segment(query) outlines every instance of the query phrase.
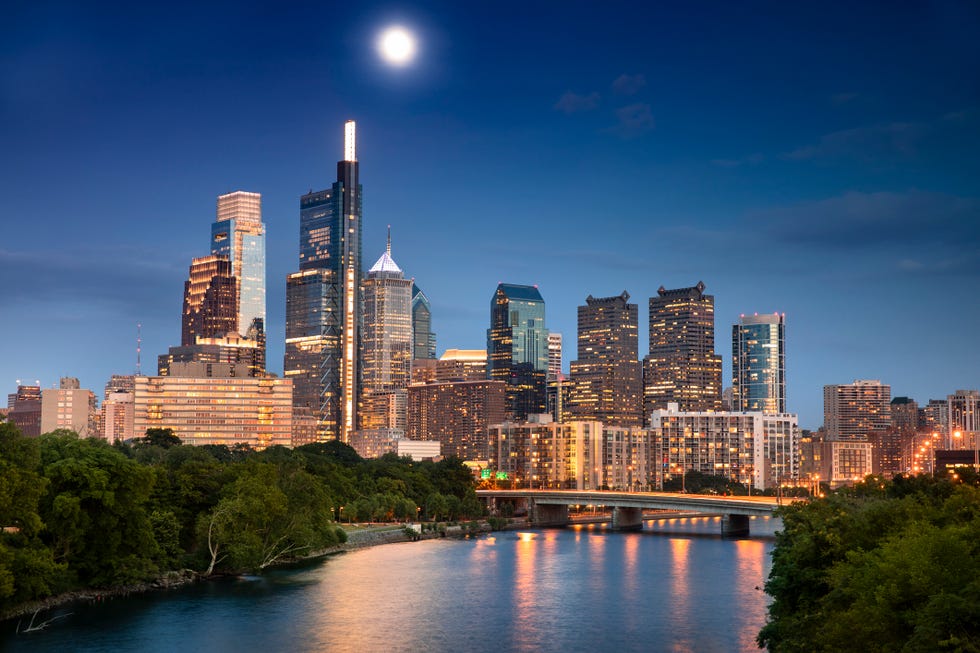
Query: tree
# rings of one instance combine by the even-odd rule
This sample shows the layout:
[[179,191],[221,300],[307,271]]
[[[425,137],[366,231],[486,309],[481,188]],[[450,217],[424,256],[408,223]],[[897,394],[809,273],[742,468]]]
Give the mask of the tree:
[[173,429],[169,428],[148,428],[144,438],[142,438],[142,442],[147,445],[160,447],[164,449],[168,449],[175,446],[180,446],[182,442],[179,437],[175,435]]

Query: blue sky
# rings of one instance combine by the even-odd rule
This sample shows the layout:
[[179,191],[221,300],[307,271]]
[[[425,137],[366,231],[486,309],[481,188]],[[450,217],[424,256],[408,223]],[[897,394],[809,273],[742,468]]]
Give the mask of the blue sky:
[[[566,336],[565,366],[574,357],[576,307],[587,297],[629,293],[640,306],[640,356],[646,355],[646,302],[658,289],[705,283],[716,299],[716,347],[730,379],[730,328],[740,313],[779,311],[787,314],[788,405],[812,429],[822,422],[822,385],[876,377],[920,401],[980,385],[980,301],[980,38],[980,5],[967,1],[906,3],[600,3],[588,2],[301,3],[280,7],[22,3],[6,10],[0,37],[0,278],[3,289],[0,382],[11,393],[18,379],[52,385],[63,375],[77,376],[99,394],[110,374],[133,372],[137,321],[143,324],[143,372],[155,369],[155,357],[179,341],[182,286],[191,258],[207,254],[216,195],[236,189],[262,192],[267,229],[269,368],[282,370],[285,275],[297,268],[299,195],[332,183],[346,119],[357,119],[364,202],[364,258],[368,267],[384,249],[386,225],[392,224],[393,257],[431,298],[439,348],[484,348],[491,296],[498,282],[538,284],[547,304],[549,327]],[[421,47],[413,66],[396,70],[381,63],[373,46],[378,30],[394,22],[415,30]]]

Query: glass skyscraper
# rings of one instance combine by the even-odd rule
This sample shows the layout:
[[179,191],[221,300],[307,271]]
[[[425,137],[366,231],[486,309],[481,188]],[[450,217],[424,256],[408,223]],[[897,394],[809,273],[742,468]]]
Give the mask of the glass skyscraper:
[[549,361],[548,342],[548,331],[545,324],[545,303],[537,287],[500,283],[497,288],[491,301],[491,324],[487,334],[487,378],[508,382],[507,409],[510,416],[517,420],[525,420],[529,414],[546,413],[546,379]]
[[390,233],[386,250],[366,275],[363,284],[363,303],[364,309],[361,348],[362,390],[359,417],[360,429],[396,428],[398,423],[404,423],[404,416],[392,415],[392,405],[405,405],[387,396],[396,391],[404,391],[410,380],[413,347],[412,330],[412,279],[404,279],[404,273],[391,258]]
[[760,411],[768,413],[786,413],[785,354],[785,314],[774,313],[750,316],[742,315],[738,324],[733,325],[732,333],[733,391],[733,411]]
[[237,191],[217,197],[216,221],[211,226],[211,251],[214,255],[227,257],[231,262],[233,274],[237,281],[237,332],[241,335],[260,342],[264,351],[266,310],[265,255],[265,230],[261,214],[261,193]]
[[431,305],[427,297],[421,289],[413,283],[412,288],[412,319],[414,359],[436,359],[436,334],[432,332],[431,323],[432,318]]
[[351,433],[357,426],[358,393],[360,381],[359,355],[361,322],[361,226],[362,206],[355,143],[355,122],[346,121],[344,159],[337,163],[337,181],[328,189],[302,195],[300,202],[299,272],[287,276],[286,342],[283,374],[294,381],[294,405],[311,409],[317,421],[317,439],[322,440],[337,439],[349,443]]

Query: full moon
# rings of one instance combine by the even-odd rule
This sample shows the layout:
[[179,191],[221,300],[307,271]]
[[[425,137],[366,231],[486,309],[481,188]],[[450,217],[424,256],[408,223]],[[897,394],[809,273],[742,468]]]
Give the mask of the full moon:
[[389,27],[383,31],[378,41],[378,50],[382,58],[391,65],[401,66],[410,63],[415,54],[416,48],[415,37],[403,27]]

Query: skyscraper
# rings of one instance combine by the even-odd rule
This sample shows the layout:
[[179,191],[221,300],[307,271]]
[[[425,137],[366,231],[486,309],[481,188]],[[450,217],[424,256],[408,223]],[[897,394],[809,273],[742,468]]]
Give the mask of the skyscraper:
[[619,296],[603,298],[586,297],[586,305],[578,307],[578,347],[577,358],[570,366],[571,392],[568,411],[575,419],[597,420],[608,426],[639,426],[642,422],[642,374],[638,354],[638,306],[628,302],[630,295],[625,291]]
[[436,334],[432,332],[432,320],[431,305],[427,297],[421,289],[413,283],[412,288],[412,320],[414,359],[436,359]]
[[393,421],[390,409],[391,400],[385,395],[406,389],[410,379],[413,348],[412,325],[412,280],[406,278],[391,256],[391,241],[389,232],[387,248],[367,274],[363,282],[363,301],[364,311],[361,343],[362,403],[359,413],[359,429],[395,428],[395,421],[404,422],[404,417]]
[[346,121],[344,159],[337,163],[337,181],[328,189],[302,195],[300,202],[300,271],[287,277],[286,338],[283,374],[294,381],[294,405],[311,409],[318,423],[317,436],[320,440],[337,439],[346,442],[357,425],[358,390],[360,381],[359,355],[361,320],[361,227],[362,205],[356,154],[354,121]]
[[195,346],[198,338],[224,338],[229,332],[238,333],[237,280],[233,274],[230,260],[225,255],[211,255],[193,259],[189,271],[188,279],[185,283],[182,320],[181,346]]
[[562,371],[562,363],[563,341],[562,334],[555,332],[548,332],[548,369],[547,380],[549,383],[557,380]]
[[769,314],[748,316],[742,315],[738,324],[733,325],[732,333],[733,363],[733,411],[760,411],[768,413],[786,413],[785,370],[785,314]]
[[261,212],[261,194],[242,191],[237,191],[217,197],[216,221],[211,225],[211,254],[228,257],[232,267],[232,273],[236,280],[237,322],[235,330],[238,334],[259,342],[264,350],[265,342],[266,295],[265,270],[265,232]]
[[653,410],[666,409],[668,403],[677,403],[681,412],[721,410],[721,380],[722,368],[721,357],[714,354],[714,296],[704,294],[705,285],[700,281],[695,287],[667,290],[661,286],[657,296],[649,299],[649,354],[644,360],[644,415],[647,419]]
[[865,441],[886,430],[890,424],[890,387],[877,380],[857,380],[850,384],[824,385],[824,425],[830,440],[842,440]]
[[491,301],[491,325],[487,332],[487,368],[488,378],[508,382],[507,397],[507,412],[513,419],[524,420],[531,414],[540,414],[546,412],[546,378],[548,367],[548,333],[545,323],[545,303],[537,287],[500,283]]

